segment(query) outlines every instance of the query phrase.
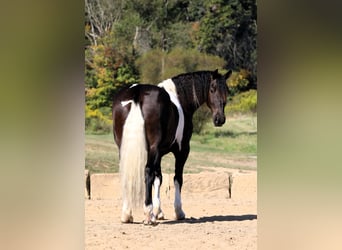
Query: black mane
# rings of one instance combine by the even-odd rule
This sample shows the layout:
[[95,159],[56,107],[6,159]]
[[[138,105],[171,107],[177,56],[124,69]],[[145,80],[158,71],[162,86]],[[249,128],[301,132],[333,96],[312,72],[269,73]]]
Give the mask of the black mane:
[[209,90],[211,79],[212,81],[213,71],[198,71],[196,72],[186,73],[178,75],[170,79],[175,83],[177,90],[178,96],[183,107],[185,111],[189,110],[191,113],[204,103],[207,99],[207,95]]

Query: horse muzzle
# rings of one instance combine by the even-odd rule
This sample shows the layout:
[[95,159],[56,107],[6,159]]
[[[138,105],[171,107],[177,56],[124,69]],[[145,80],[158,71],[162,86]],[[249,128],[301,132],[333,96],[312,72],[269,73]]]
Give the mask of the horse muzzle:
[[215,115],[213,118],[213,122],[216,127],[220,127],[224,124],[226,119],[225,116],[223,116]]

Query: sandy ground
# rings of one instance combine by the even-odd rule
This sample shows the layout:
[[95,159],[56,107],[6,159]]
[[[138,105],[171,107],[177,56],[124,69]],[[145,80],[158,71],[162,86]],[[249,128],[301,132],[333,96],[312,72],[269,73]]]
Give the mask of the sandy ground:
[[[197,174],[185,174],[182,192],[183,209],[186,215],[186,219],[182,221],[174,221],[173,204],[174,195],[172,181],[173,175],[164,175],[161,195],[162,209],[166,218],[154,226],[146,226],[142,224],[144,217],[142,209],[133,212],[134,224],[121,224],[120,219],[121,207],[120,182],[113,191],[116,195],[113,199],[101,200],[85,200],[85,249],[92,249],[199,249],[234,249],[238,250],[251,249],[257,249],[257,171],[242,171],[231,169],[216,169],[215,172],[204,172]],[[228,172],[233,173],[232,198],[228,198]]]

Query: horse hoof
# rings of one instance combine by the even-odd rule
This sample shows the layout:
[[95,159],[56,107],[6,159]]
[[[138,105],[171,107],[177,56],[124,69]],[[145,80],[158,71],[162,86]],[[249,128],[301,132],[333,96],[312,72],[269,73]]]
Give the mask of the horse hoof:
[[160,220],[164,220],[165,218],[163,212],[159,212],[157,216],[157,219]]
[[144,220],[143,223],[145,226],[149,225],[153,226],[158,225],[157,221],[148,220]]
[[152,214],[151,215],[146,217],[146,218],[143,222],[144,225],[157,225],[156,217]]
[[121,220],[122,223],[133,223],[133,216],[131,215],[129,215],[125,214],[127,215],[122,215]]
[[185,218],[185,213],[183,211],[179,211],[181,212],[176,213],[175,217],[177,221],[178,220],[184,220]]

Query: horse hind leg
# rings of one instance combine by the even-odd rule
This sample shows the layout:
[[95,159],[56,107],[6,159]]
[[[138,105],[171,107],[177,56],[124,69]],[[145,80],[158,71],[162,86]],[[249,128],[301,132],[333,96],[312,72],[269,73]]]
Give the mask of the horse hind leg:
[[[151,190],[147,193],[147,202],[145,202],[144,211],[146,218],[144,222],[145,225],[149,225],[151,224],[153,225],[157,223],[156,220],[162,220],[164,219],[164,215],[161,209],[160,194],[160,188],[162,179],[162,175],[153,175],[153,178],[152,176],[147,174],[146,178],[147,182],[147,190]],[[153,183],[154,189],[154,194],[153,199],[151,203],[149,198],[152,190],[150,189],[151,185],[151,180],[152,180],[154,179]]]
[[[145,174],[146,188],[146,196],[144,210],[146,217],[144,224],[156,224],[156,219],[164,219],[164,215],[161,209],[160,194],[160,187],[162,183],[162,177],[160,164],[161,160],[157,147],[151,147],[149,152],[148,161]],[[154,194],[152,200],[152,185],[154,188]]]
[[175,217],[177,220],[181,220],[185,219],[185,214],[183,210],[182,209],[181,194],[181,190],[183,182],[183,171],[184,165],[188,156],[190,149],[189,145],[182,147],[182,151],[175,154],[176,161],[175,166],[175,174],[174,178],[175,194],[174,206],[175,212]]
[[175,213],[175,217],[177,220],[181,220],[185,219],[185,214],[182,209],[181,194],[181,185],[177,179],[175,178],[174,182],[175,190],[175,198],[174,205]]
[[152,184],[154,179],[154,175],[152,170],[148,167],[146,167],[145,172],[145,181],[146,189],[145,196],[144,213],[146,217],[144,221],[144,224],[147,225],[152,225],[156,223],[156,218],[153,213],[152,194]]
[[164,219],[164,215],[161,209],[160,194],[160,188],[162,180],[162,176],[160,175],[161,176],[156,176],[154,180],[154,190],[153,207],[153,213],[157,220],[162,220]]

